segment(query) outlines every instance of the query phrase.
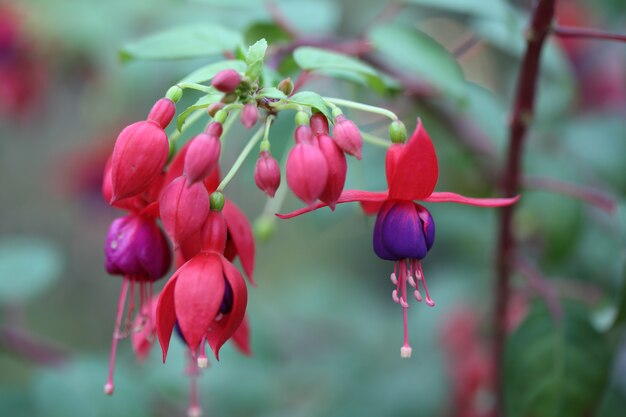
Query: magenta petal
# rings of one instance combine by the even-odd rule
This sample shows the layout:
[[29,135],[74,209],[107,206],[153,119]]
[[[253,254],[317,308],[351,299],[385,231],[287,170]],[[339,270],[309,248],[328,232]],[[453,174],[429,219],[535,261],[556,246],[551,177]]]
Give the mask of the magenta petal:
[[157,301],[156,314],[156,319],[157,333],[163,356],[163,362],[165,362],[169,346],[171,335],[176,322],[176,318],[174,300],[174,291],[177,280],[177,274],[175,274],[167,283],[161,292]]
[[241,262],[242,267],[246,274],[250,283],[255,286],[253,277],[255,262],[255,245],[253,232],[249,222],[244,212],[232,201],[226,200],[222,212],[228,228],[228,232],[231,238]]
[[249,320],[246,314],[240,325],[233,335],[232,340],[236,348],[243,354],[247,356],[251,356],[252,352],[250,346],[250,331]]
[[222,302],[225,287],[221,262],[219,256],[215,254],[200,254],[182,266],[179,272],[178,280],[174,294],[177,321],[183,335],[189,347],[193,352],[197,348],[206,332],[217,315]]
[[403,147],[401,153],[386,161],[390,164],[394,166],[387,166],[389,193],[390,199],[407,200],[417,200],[426,198],[432,193],[436,185],[438,177],[438,162],[433,144],[420,120],[418,120],[417,126],[412,136]]
[[484,207],[500,207],[512,205],[520,199],[520,195],[510,198],[476,198],[466,197],[455,193],[447,192],[433,192],[430,196],[422,200],[425,202],[452,202],[462,204]]
[[207,333],[207,340],[217,359],[219,360],[219,350],[226,341],[231,338],[239,327],[245,315],[247,304],[247,288],[243,278],[235,266],[220,255],[225,277],[231,287],[233,294],[233,302],[231,311],[223,316],[221,320],[212,322],[210,330]]
[[[359,190],[347,190],[342,193],[337,201],[337,204],[352,202],[384,202],[387,198],[387,191],[374,192]],[[318,203],[312,207],[305,207],[286,214],[276,214],[276,216],[282,219],[289,219],[327,206],[327,203]]]

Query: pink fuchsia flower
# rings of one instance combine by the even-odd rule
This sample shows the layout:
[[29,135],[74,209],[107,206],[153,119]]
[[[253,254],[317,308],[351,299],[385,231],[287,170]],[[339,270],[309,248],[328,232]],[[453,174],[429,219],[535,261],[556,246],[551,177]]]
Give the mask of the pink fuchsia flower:
[[321,150],[313,144],[313,137],[309,126],[297,126],[295,134],[297,144],[291,150],[288,156],[286,164],[286,171],[287,183],[292,192],[307,205],[311,205],[323,194],[328,178],[328,164]]
[[245,282],[237,269],[222,254],[226,246],[227,228],[221,212],[212,211],[204,228],[203,245],[199,254],[181,266],[170,279],[159,296],[156,314],[158,338],[163,351],[163,359],[165,360],[172,332],[177,323],[193,356],[203,355],[204,343],[208,342],[215,355],[219,360],[219,350],[226,341],[231,338],[240,325],[244,317],[247,303],[247,290]]
[[163,170],[166,164],[169,152],[169,144],[164,129],[171,121],[175,113],[175,104],[171,100],[163,98],[157,101],[150,112],[147,120],[134,123],[123,129],[116,140],[111,159],[112,203],[118,200],[136,195],[145,190],[148,186]]
[[[380,258],[394,261],[394,271],[391,275],[391,280],[396,287],[392,293],[393,300],[403,308],[404,336],[404,344],[401,349],[401,357],[410,357],[411,351],[408,336],[407,310],[409,306],[407,294],[407,283],[414,288],[413,294],[417,301],[425,300],[430,307],[435,305],[428,292],[420,261],[424,258],[433,245],[435,232],[433,219],[427,209],[413,201],[434,202],[451,202],[486,207],[500,207],[513,204],[520,198],[472,198],[449,192],[434,192],[438,176],[438,164],[434,146],[420,120],[408,143],[402,144],[393,144],[389,149],[386,156],[386,171],[388,190],[380,192],[353,190],[344,191],[336,203],[360,202],[368,213],[377,213],[373,244],[374,251]],[[288,214],[277,216],[284,219],[291,218],[327,206],[325,202],[314,206],[300,209]],[[419,289],[420,284],[425,294],[424,298]]]
[[324,156],[326,160],[328,168],[328,174],[326,183],[324,189],[319,198],[323,202],[329,205],[332,211],[334,210],[336,202],[340,196],[343,190],[347,173],[347,164],[345,155],[333,139],[326,134],[320,134],[315,137],[318,147]]
[[218,136],[201,133],[193,138],[186,153],[184,171],[187,176],[189,183],[193,183],[204,180],[216,169],[218,164],[221,150],[221,144]]
[[256,104],[252,103],[247,103],[243,108],[241,115],[241,122],[244,127],[248,129],[252,128],[256,123],[259,117],[259,112]]
[[280,166],[274,157],[267,151],[262,151],[259,155],[255,166],[254,175],[255,184],[256,184],[258,188],[270,197],[274,197],[276,191],[280,185],[281,179]]
[[343,114],[339,114],[335,119],[335,123],[333,127],[333,135],[339,147],[346,153],[353,156],[360,161],[361,156],[363,140],[360,132],[355,123],[348,119]]

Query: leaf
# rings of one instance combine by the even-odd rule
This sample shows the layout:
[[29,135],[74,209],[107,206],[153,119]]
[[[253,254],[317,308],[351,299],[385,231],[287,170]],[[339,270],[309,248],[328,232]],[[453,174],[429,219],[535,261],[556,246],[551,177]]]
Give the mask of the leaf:
[[256,22],[247,28],[245,32],[244,38],[247,44],[251,44],[264,37],[270,45],[271,44],[278,42],[291,40],[291,36],[282,29],[281,27],[274,23],[270,22]]
[[465,82],[462,70],[453,56],[441,45],[423,32],[410,27],[393,24],[375,27],[368,37],[375,48],[386,57],[390,64],[407,73],[417,75],[429,82],[440,91],[456,98],[463,98],[465,94]]
[[592,415],[601,400],[608,378],[610,352],[604,338],[592,327],[586,311],[582,305],[565,303],[563,315],[560,321],[555,323],[544,303],[536,303],[522,324],[511,337],[507,346],[505,361],[507,416],[516,417],[528,416],[543,417],[575,417]]
[[497,20],[502,20],[513,11],[511,8],[504,0],[482,0],[478,1],[474,0],[403,0],[404,3],[434,8],[452,12],[484,17],[491,18]]
[[202,57],[219,54],[227,51],[231,51],[242,41],[238,32],[212,24],[210,25],[188,25],[171,29],[163,32],[157,33],[127,44],[120,50],[119,55],[122,63],[134,59],[151,60],[178,60]]
[[320,70],[330,75],[335,75],[343,79],[342,74],[348,73],[352,75],[349,79],[371,87],[380,92],[384,92],[387,83],[394,87],[398,87],[391,80],[382,76],[377,70],[353,57],[335,52],[313,47],[300,47],[295,50],[293,55],[296,62],[301,69],[311,71],[316,70]]
[[625,266],[622,276],[621,288],[619,292],[618,298],[618,302],[616,310],[615,315],[611,328],[614,329],[623,325],[626,323],[626,268]]
[[321,96],[316,93],[309,91],[303,91],[291,96],[287,101],[290,102],[315,108],[326,116],[330,120],[332,120],[332,113],[330,109],[325,102]]
[[278,89],[274,87],[267,87],[260,90],[257,94],[257,96],[275,99],[286,99],[287,97],[283,92]]
[[248,49],[245,60],[248,66],[246,74],[252,80],[256,80],[260,76],[262,69],[265,55],[268,45],[266,39],[260,39],[253,45]]
[[210,80],[219,72],[225,69],[233,69],[241,73],[245,71],[246,67],[245,62],[238,60],[227,60],[209,64],[194,71],[182,79],[181,82],[199,83],[198,84],[204,83]]
[[223,94],[220,93],[213,94],[208,94],[198,99],[194,104],[190,106],[179,115],[177,119],[177,128],[180,132],[187,118],[193,113],[197,110],[209,108],[208,107],[212,104],[220,100]]
[[0,303],[16,303],[23,302],[40,294],[54,282],[60,276],[63,266],[63,256],[60,250],[53,242],[37,237],[5,237],[0,242]]

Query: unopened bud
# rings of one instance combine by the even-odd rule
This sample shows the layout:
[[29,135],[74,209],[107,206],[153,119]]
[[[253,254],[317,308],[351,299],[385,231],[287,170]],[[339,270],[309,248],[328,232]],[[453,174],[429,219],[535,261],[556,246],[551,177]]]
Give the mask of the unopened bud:
[[241,81],[241,76],[236,70],[232,69],[226,69],[217,73],[212,80],[211,85],[219,91],[227,93],[233,92],[237,87]]
[[278,162],[271,156],[269,152],[265,151],[266,152],[261,152],[255,166],[254,177],[255,182],[258,188],[270,197],[274,197],[275,194],[280,184],[281,178],[280,170]]
[[225,104],[221,102],[215,102],[217,103],[213,103],[207,107],[207,112],[211,117],[215,117],[216,113],[220,110],[225,106]]
[[277,88],[286,95],[289,96],[293,91],[294,85],[291,79],[292,78],[288,78],[284,79],[279,83]]
[[176,103],[182,98],[183,92],[182,88],[177,85],[170,87],[166,93],[165,98],[169,98],[172,102]]
[[301,125],[296,128],[294,135],[296,144],[305,143],[309,143],[309,144],[313,142],[313,134],[311,128],[307,125]]
[[224,206],[225,200],[223,193],[219,191],[215,191],[217,192],[213,192],[210,196],[210,206],[211,210],[216,211],[220,211],[222,210]]
[[321,135],[323,134],[328,135],[329,131],[329,126],[327,118],[321,113],[316,113],[311,116],[310,121],[310,126],[312,131],[314,135]]
[[298,111],[296,114],[295,118],[295,122],[297,126],[308,125],[309,123],[309,117],[307,113],[303,111]]
[[407,131],[405,126],[403,122],[399,120],[395,120],[390,124],[389,129],[389,134],[390,138],[393,143],[404,143],[407,138]]
[[[190,144],[186,153],[185,158],[184,170],[190,184],[203,180],[207,177],[217,168],[221,149],[221,144],[217,136],[213,136],[206,133],[201,133],[194,138]],[[215,123],[219,126],[222,125]]]
[[333,135],[338,146],[345,152],[355,157],[360,160],[361,158],[362,145],[363,141],[361,134],[355,123],[345,117],[345,116],[341,114],[335,118],[335,124],[333,128]]
[[241,114],[241,122],[244,127],[250,129],[255,125],[257,121],[259,116],[259,112],[257,106],[253,103],[249,103],[245,105]]
[[236,93],[232,92],[233,93],[227,93],[222,97],[221,102],[225,104],[229,104],[234,102],[236,101],[238,97]]

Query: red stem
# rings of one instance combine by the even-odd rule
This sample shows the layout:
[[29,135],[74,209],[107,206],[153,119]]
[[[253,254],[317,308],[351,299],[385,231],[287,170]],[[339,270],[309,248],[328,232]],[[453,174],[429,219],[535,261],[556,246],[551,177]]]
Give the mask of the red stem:
[[618,34],[606,32],[596,29],[575,27],[557,26],[553,28],[552,32],[557,36],[565,38],[577,38],[586,39],[605,40],[621,42],[626,42],[626,34]]
[[[515,99],[510,120],[509,145],[507,161],[502,183],[505,196],[512,197],[518,194],[521,181],[521,165],[524,139],[533,115],[541,52],[546,38],[550,30],[555,11],[555,0],[539,0],[536,5],[532,15],[530,27],[527,33],[527,46],[517,84]],[[496,260],[496,276],[494,302],[494,316],[493,363],[496,370],[496,409],[499,416],[505,416],[504,397],[504,385],[503,360],[506,337],[506,318],[510,295],[510,278],[514,263],[515,240],[513,234],[512,223],[515,205],[501,208],[499,239]]]

